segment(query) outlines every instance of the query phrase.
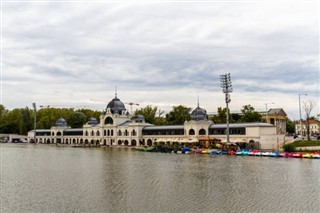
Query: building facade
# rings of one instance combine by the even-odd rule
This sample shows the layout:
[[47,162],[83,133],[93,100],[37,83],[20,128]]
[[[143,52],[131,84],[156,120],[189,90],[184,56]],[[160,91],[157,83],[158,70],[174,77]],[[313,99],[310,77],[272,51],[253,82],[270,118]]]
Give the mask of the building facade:
[[[215,124],[210,120],[207,119],[207,112],[198,105],[191,113],[191,120],[186,122],[182,125],[176,125],[156,126],[146,122],[143,116],[139,115],[135,117],[131,116],[122,101],[116,95],[108,104],[106,108],[101,114],[99,123],[95,118],[90,118],[83,128],[70,128],[64,119],[60,118],[51,129],[41,129],[33,130],[28,133],[28,141],[30,142],[36,138],[36,143],[48,143],[77,145],[96,144],[108,146],[152,146],[156,144],[186,144],[191,145],[210,140],[218,140],[226,143],[226,124]],[[271,124],[258,122],[260,123],[248,123],[230,124],[229,128],[230,142],[235,143],[242,147],[248,147],[252,146],[256,148],[267,149],[279,149],[284,143],[284,135],[277,133],[277,127]],[[36,132],[36,137],[33,136]]]
[[[308,121],[310,130],[310,134],[311,136],[318,135],[320,134],[320,125],[319,121],[313,119]],[[301,123],[301,125],[299,121],[296,122],[295,127],[295,131],[297,135],[307,136],[307,123],[304,119]]]
[[262,120],[265,120],[267,124],[268,123],[274,125],[276,128],[277,134],[286,134],[286,123],[287,115],[283,109],[281,108],[276,108],[274,109],[269,109],[269,111],[265,114],[262,116]]

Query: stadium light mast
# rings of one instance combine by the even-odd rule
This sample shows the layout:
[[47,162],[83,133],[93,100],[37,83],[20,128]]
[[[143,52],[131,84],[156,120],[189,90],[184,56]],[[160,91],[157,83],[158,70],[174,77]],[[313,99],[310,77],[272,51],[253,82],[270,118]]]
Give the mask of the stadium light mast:
[[32,103],[33,108],[34,112],[34,142],[36,145],[36,113],[37,115],[36,103]]
[[227,128],[226,132],[227,138],[227,143],[231,142],[230,141],[229,136],[229,105],[227,105],[231,102],[230,95],[229,93],[233,92],[232,84],[231,79],[230,73],[226,74],[224,74],[220,75],[220,79],[222,90],[223,88],[223,93],[225,93],[226,109],[227,109],[226,116],[226,120]]

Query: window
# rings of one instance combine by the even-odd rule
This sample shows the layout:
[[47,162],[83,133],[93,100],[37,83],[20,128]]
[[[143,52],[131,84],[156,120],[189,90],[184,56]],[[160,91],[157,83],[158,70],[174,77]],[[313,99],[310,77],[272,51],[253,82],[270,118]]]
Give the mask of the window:
[[189,135],[195,135],[195,131],[192,129],[189,130]]

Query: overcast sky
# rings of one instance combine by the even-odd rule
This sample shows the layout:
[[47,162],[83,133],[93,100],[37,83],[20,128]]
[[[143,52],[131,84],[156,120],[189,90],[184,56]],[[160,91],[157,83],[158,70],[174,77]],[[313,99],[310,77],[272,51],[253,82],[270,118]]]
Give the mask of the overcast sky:
[[115,95],[115,86],[119,97],[125,103],[131,102],[140,103],[139,108],[148,105],[157,106],[168,113],[173,106],[182,105],[195,108],[199,97],[201,107],[210,112],[216,112],[218,107],[225,107],[224,95],[220,86],[220,74],[230,73],[233,87],[230,106],[231,112],[238,112],[244,105],[251,104],[257,111],[264,111],[268,102],[268,108],[283,108],[291,119],[299,119],[299,103],[298,94],[307,92],[308,96],[301,96],[301,103],[308,100],[314,101],[317,105],[312,114],[319,114],[319,1],[227,1],[195,2],[179,1],[155,2],[131,1],[121,2],[72,2],[54,1],[38,2],[22,1],[18,2],[2,1],[2,61],[1,102],[7,109],[31,107],[34,101],[38,106],[45,105],[56,107],[84,107],[102,111]]

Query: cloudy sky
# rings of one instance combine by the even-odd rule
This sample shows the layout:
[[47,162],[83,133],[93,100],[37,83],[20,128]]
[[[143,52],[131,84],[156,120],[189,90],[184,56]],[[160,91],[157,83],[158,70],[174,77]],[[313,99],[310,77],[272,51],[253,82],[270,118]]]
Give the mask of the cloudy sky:
[[319,1],[239,1],[168,1],[164,2],[154,1],[111,1],[48,1],[44,2],[30,1],[2,1],[1,50],[2,55],[1,78],[1,102],[7,109],[31,107],[34,101],[38,106],[43,105],[62,107],[88,108],[102,110],[115,95],[115,86],[119,97],[125,103],[132,102],[139,103],[141,108],[147,105],[157,106],[168,113],[174,105],[183,105],[195,108],[199,96],[200,106],[210,112],[216,112],[218,107],[225,107],[224,95],[220,86],[220,74],[231,73],[233,89],[230,106],[231,112],[239,112],[243,105],[251,104],[257,111],[264,111],[268,102],[268,108],[283,108],[291,119],[299,119],[299,103],[298,94],[307,92],[308,96],[301,96],[301,102],[313,100],[317,105],[312,114],[319,114]]

